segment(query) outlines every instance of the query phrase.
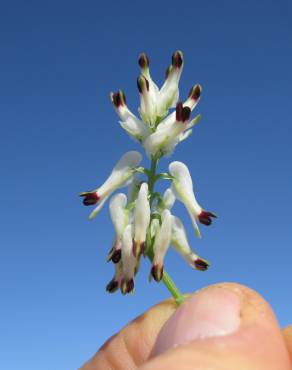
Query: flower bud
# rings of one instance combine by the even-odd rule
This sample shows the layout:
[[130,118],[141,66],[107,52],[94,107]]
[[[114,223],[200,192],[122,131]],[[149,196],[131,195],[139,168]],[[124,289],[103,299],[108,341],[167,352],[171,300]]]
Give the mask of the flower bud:
[[160,281],[163,276],[163,270],[164,258],[170,244],[171,236],[172,222],[171,215],[170,211],[167,209],[162,212],[162,222],[161,226],[156,235],[153,247],[154,255],[152,266],[151,273],[153,277],[156,281]]
[[145,93],[149,91],[149,81],[142,75],[140,75],[137,80],[137,86],[140,93],[141,94]]
[[122,244],[121,241],[123,233],[125,228],[128,223],[128,212],[126,209],[127,203],[127,199],[126,195],[122,193],[118,193],[111,198],[109,206],[111,219],[113,223],[115,231],[115,236],[113,246],[110,253],[108,257],[108,262],[110,259],[114,263],[118,263],[121,258],[121,248]]
[[177,68],[181,68],[181,67],[183,63],[183,53],[180,51],[176,51],[172,56],[172,66]]
[[134,278],[137,261],[132,252],[132,225],[129,224],[125,229],[122,239],[122,263],[123,269],[121,283],[121,292],[124,294],[128,293],[134,289]]
[[141,53],[139,56],[138,63],[141,69],[148,69],[149,67],[149,59],[145,53]]
[[188,98],[194,100],[194,101],[198,101],[201,95],[202,89],[202,87],[201,86],[197,84],[198,85],[193,86],[190,90],[188,96]]
[[119,90],[119,91],[115,93],[111,93],[111,99],[113,103],[116,108],[120,108],[121,106],[125,106],[126,104],[126,99],[125,95],[123,91]]
[[133,248],[133,252],[134,256],[139,257],[142,253],[144,248],[146,237],[147,229],[149,225],[150,219],[150,207],[148,199],[148,183],[143,183],[140,188],[136,202],[134,213],[134,231]]

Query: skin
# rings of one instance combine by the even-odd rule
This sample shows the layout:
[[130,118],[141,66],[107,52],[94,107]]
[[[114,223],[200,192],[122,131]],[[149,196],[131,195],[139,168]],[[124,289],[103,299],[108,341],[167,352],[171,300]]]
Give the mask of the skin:
[[[193,341],[168,350],[157,356],[153,356],[153,349],[158,334],[163,325],[176,309],[175,303],[171,300],[165,301],[153,307],[130,323],[106,342],[98,351],[80,370],[169,370],[288,370],[292,370],[292,325],[282,331],[270,306],[258,293],[245,286],[233,283],[215,284],[215,287],[229,290],[241,296],[240,327],[236,333],[228,336]],[[214,289],[213,285],[203,289]]]

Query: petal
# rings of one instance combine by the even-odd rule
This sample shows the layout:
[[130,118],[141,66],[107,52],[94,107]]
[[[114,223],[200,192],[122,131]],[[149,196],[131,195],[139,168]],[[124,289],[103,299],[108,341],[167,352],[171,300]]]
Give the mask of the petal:
[[191,248],[187,237],[185,229],[182,222],[181,221],[178,217],[172,216],[172,234],[171,241],[174,248],[178,251],[191,267],[195,268],[194,261],[198,259],[199,257]]
[[162,223],[160,228],[157,233],[154,243],[153,247],[154,253],[153,265],[157,265],[162,266],[165,255],[169,247],[171,239],[172,221],[171,215],[170,211],[167,209],[163,211],[162,216]]
[[142,159],[142,157],[140,153],[136,151],[131,151],[126,153],[125,153],[117,163],[113,169],[111,174],[102,186],[97,190],[102,198],[105,195],[109,195],[118,188],[127,185],[128,181],[132,177],[133,173],[133,169],[138,166]]
[[138,253],[138,256],[141,251],[142,245],[145,242],[146,238],[147,229],[149,225],[150,219],[150,207],[148,199],[148,183],[143,183],[140,188],[136,202],[134,213],[134,240],[136,244],[136,248]]
[[118,193],[111,198],[109,206],[110,213],[111,219],[115,228],[116,236],[118,239],[122,236],[124,229],[126,226],[128,222],[127,212],[125,210],[127,203],[127,199],[126,195],[122,193]]
[[127,226],[124,231],[122,239],[122,255],[123,273],[123,277],[127,279],[128,280],[133,278],[135,273],[136,259],[133,254],[132,251],[132,225],[127,225]]
[[119,122],[121,126],[129,135],[131,137],[135,140],[140,141],[138,142],[143,142],[148,135],[149,135],[149,131],[142,121],[132,118],[134,117],[129,117],[127,120]]
[[171,210],[175,202],[176,198],[174,193],[172,189],[173,188],[167,188],[163,195],[162,201],[163,199],[163,203],[166,209]]
[[104,197],[98,205],[91,213],[89,216],[90,221],[91,220],[99,213],[102,208],[104,204],[107,200],[109,196],[105,196],[107,197]]

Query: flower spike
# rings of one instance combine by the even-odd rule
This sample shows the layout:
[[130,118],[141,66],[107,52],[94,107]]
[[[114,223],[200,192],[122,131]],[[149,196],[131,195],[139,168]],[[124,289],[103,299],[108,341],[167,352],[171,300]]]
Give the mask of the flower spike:
[[[165,256],[171,245],[194,270],[204,271],[208,269],[210,263],[198,255],[191,247],[182,221],[171,213],[176,199],[182,201],[190,216],[197,236],[201,237],[198,223],[209,226],[216,217],[215,213],[203,209],[196,200],[191,176],[186,165],[177,161],[170,163],[168,172],[158,172],[158,163],[163,156],[170,155],[178,145],[191,135],[195,124],[200,121],[201,115],[191,116],[201,98],[202,87],[198,84],[192,86],[186,99],[182,100],[179,96],[179,84],[184,65],[184,57],[182,52],[178,50],[172,54],[171,62],[166,71],[164,83],[159,88],[151,77],[149,56],[143,52],[138,57],[140,72],[137,82],[140,100],[139,116],[133,113],[127,105],[125,93],[121,90],[110,93],[111,103],[119,118],[119,123],[129,136],[142,146],[151,162],[149,168],[140,165],[143,156],[137,151],[127,152],[121,157],[104,183],[94,190],[81,193],[83,204],[94,208],[89,217],[91,219],[99,212],[110,197],[109,210],[114,230],[112,246],[107,259],[113,262],[115,274],[105,288],[110,294],[120,290],[123,295],[133,292],[135,287],[134,279],[142,262],[142,255],[151,261],[149,280],[153,279],[158,282],[162,280],[179,305],[184,299],[164,269]],[[172,181],[163,194],[156,189],[156,182],[161,181]],[[117,189],[128,186],[127,197],[124,193],[113,194]]]

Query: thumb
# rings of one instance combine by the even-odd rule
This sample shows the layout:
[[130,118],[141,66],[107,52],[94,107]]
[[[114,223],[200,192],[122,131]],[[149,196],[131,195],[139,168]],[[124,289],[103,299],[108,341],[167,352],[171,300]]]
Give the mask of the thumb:
[[291,370],[291,366],[288,351],[285,345],[284,340],[275,318],[268,304],[256,292],[237,284],[219,284],[204,289],[188,298],[184,304],[177,309],[165,323],[159,333],[151,355],[152,359],[147,361],[139,370],[173,370],[177,369],[184,370],[210,370]]

